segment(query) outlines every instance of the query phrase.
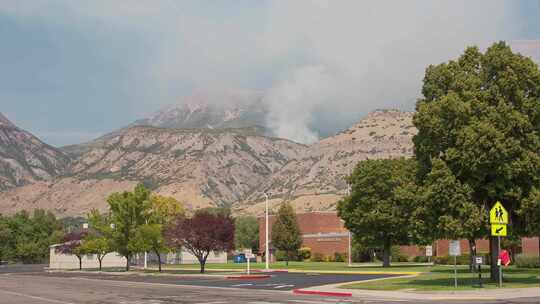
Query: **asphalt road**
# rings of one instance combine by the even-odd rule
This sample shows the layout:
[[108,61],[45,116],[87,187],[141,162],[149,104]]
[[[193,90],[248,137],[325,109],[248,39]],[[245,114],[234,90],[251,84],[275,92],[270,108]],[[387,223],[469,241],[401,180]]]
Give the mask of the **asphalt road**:
[[[326,281],[327,275],[316,276],[300,274],[277,274],[272,279],[260,280],[256,282],[246,281],[231,281],[220,278],[172,277],[167,276],[153,277],[130,275],[115,276],[72,273],[45,273],[42,266],[11,266],[0,269],[0,304],[109,304],[155,304],[198,303],[217,304],[240,303],[260,304],[271,303],[298,303],[311,304],[348,303],[402,303],[406,301],[386,301],[370,297],[352,298],[343,298],[293,295],[289,288],[275,288],[282,285],[270,285],[289,283],[297,285],[306,284],[311,286],[321,280],[325,280],[323,284],[330,284]],[[521,299],[517,301],[455,301],[421,302],[415,301],[410,303],[513,303],[539,303],[540,299]],[[336,279],[342,276],[327,276]],[[356,281],[358,276],[349,276]],[[242,285],[251,283],[255,285]]]
[[390,277],[390,275],[358,275],[336,274],[314,274],[273,272],[270,278],[258,279],[227,279],[220,276],[197,277],[193,276],[187,276],[183,277],[175,276],[143,276],[135,274],[131,275],[112,275],[93,273],[43,273],[39,275],[50,277],[61,277],[65,278],[82,277],[92,279],[102,279],[114,281],[124,281],[135,282],[156,283],[178,285],[186,285],[208,287],[239,288],[244,289],[272,290],[289,291],[296,289],[324,285],[366,280],[379,278]]

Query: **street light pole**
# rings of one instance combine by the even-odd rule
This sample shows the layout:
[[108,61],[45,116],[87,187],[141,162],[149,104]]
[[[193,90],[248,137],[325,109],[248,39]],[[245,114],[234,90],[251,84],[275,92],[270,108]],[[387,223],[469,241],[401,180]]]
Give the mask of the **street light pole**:
[[[352,255],[351,257],[352,251],[351,232],[352,231],[348,230],[348,266],[351,267],[352,265]],[[347,193],[349,197],[351,194],[351,186],[349,183],[347,186]]]
[[[147,267],[147,264],[148,254],[146,250],[144,253],[144,268],[146,271]],[[145,220],[146,225],[148,225],[148,219]]]
[[267,193],[264,193],[265,199],[265,268],[267,272],[269,269],[269,214],[268,197]]

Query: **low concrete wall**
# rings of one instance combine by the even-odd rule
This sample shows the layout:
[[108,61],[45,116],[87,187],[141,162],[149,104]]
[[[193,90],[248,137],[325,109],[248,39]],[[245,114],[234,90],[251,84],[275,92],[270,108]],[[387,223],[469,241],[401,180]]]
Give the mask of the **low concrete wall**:
[[[54,247],[50,247],[50,251],[49,268],[54,269],[79,269],[79,261],[76,256],[72,255],[64,254],[57,253]],[[106,268],[115,267],[125,267],[126,263],[126,259],[118,254],[113,252],[106,255],[102,262],[102,267]],[[99,268],[99,262],[96,255],[84,255],[82,259],[82,267],[85,269],[95,268]]]

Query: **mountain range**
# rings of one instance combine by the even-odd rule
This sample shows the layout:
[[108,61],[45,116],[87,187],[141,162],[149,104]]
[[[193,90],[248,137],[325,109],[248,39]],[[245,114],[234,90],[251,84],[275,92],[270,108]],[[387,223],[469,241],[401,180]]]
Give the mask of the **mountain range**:
[[[89,143],[57,149],[42,143],[29,133],[10,124],[2,128],[7,137],[15,140],[4,146],[24,147],[14,154],[3,156],[3,163],[13,162],[27,169],[26,179],[5,185],[0,200],[0,213],[12,213],[20,209],[44,208],[49,209],[60,215],[81,215],[93,208],[106,209],[106,198],[110,193],[132,189],[140,181],[160,194],[172,196],[185,203],[188,208],[199,208],[211,206],[231,206],[236,213],[258,213],[265,193],[269,193],[273,207],[285,200],[290,201],[300,210],[331,210],[347,189],[343,178],[359,159],[410,156],[412,152],[412,137],[415,132],[411,122],[412,114],[391,110],[380,110],[372,113],[349,129],[311,145],[304,145],[287,140],[262,135],[258,126],[238,128],[197,128],[189,129],[167,128],[136,124],[108,134]],[[198,112],[199,117],[213,117],[204,111],[215,111],[210,107],[202,107]],[[31,173],[42,167],[49,169],[48,174]],[[27,155],[30,151],[34,153],[27,159],[19,159],[15,155]],[[43,166],[31,165],[45,156],[49,157],[40,162]],[[237,124],[248,123],[237,118]],[[252,113],[246,111],[246,117],[253,117]],[[3,178],[9,175],[2,171]]]
[[[309,145],[273,137],[271,132],[265,128],[268,112],[262,92],[246,91],[198,92],[148,117],[86,143],[57,148],[48,145],[30,133],[18,127],[0,113],[0,212],[9,214],[23,209],[46,208],[61,216],[83,215],[93,208],[106,209],[106,197],[112,193],[132,189],[140,181],[157,193],[175,197],[192,209],[213,206],[230,207],[235,214],[261,214],[264,209],[266,192],[271,208],[277,208],[281,202],[288,201],[299,211],[334,210],[337,202],[346,194],[347,188],[344,178],[359,161],[366,159],[409,157],[413,154],[412,136],[417,132],[412,123],[413,113],[394,110],[376,110],[345,130]],[[540,41],[512,42],[514,49],[540,61]]]

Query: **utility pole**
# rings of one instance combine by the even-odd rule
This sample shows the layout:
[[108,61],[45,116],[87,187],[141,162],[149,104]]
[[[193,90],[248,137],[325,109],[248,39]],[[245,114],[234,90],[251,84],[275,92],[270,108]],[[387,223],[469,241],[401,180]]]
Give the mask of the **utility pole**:
[[[348,231],[348,266],[351,267],[352,265],[352,248],[351,233],[352,232]],[[350,196],[351,192],[351,186],[348,182],[347,191],[348,196]]]
[[265,199],[265,249],[265,270],[269,272],[269,257],[270,259],[269,252],[269,212],[268,199],[269,201],[268,195],[265,191],[264,193]]

